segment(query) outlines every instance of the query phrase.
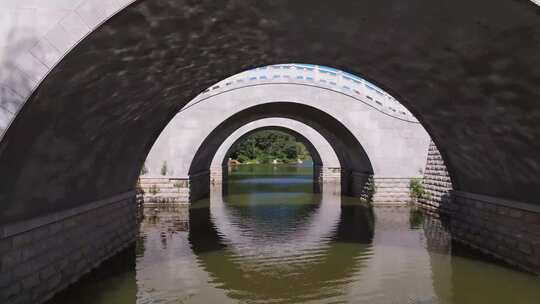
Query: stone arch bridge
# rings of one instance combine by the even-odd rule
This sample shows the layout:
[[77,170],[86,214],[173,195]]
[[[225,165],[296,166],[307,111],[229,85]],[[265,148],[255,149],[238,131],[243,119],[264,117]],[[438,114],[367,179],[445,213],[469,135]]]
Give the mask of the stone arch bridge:
[[1,302],[37,303],[50,297],[134,240],[136,228],[133,192],[143,162],[162,129],[186,104],[209,86],[247,69],[285,62],[316,63],[361,75],[396,98],[416,117],[435,142],[428,156],[429,182],[436,186],[451,179],[453,191],[443,193],[441,202],[432,206],[449,216],[452,237],[526,270],[540,273],[540,185],[540,90],[540,6],[529,0],[428,1],[271,1],[202,1],[190,3],[167,0],[122,1],[118,0],[44,1],[1,1],[0,102],[0,126],[4,130],[0,144],[0,216]]
[[[225,141],[238,128],[262,115],[266,117],[280,116],[287,117],[290,124],[283,125],[291,129],[300,122],[320,131],[338,155],[339,164],[328,166],[323,162],[323,175],[328,177],[331,171],[343,171],[343,194],[360,196],[367,176],[374,175],[376,190],[375,203],[404,203],[409,200],[408,187],[410,178],[419,178],[424,168],[430,139],[426,132],[410,112],[381,89],[359,77],[330,68],[304,64],[283,64],[275,66],[263,67],[238,74],[210,87],[185,106],[171,121],[158,138],[147,158],[146,165],[148,172],[141,180],[146,189],[151,186],[164,190],[155,196],[165,198],[173,193],[177,193],[176,198],[181,201],[196,200],[209,192],[211,161],[220,142],[209,144],[208,138],[221,138]],[[248,114],[264,104],[271,105],[253,115],[241,114],[248,109]],[[354,138],[349,138],[350,145],[339,141],[350,133]],[[163,176],[160,171],[163,164],[167,164],[168,172]],[[310,106],[328,114],[324,115],[310,111]],[[326,149],[313,142],[315,150]],[[321,122],[335,120],[334,124],[325,124]],[[299,104],[308,106],[305,111],[300,108]],[[300,133],[304,134],[306,127],[300,127]],[[187,187],[173,187],[181,183]],[[280,107],[276,105],[285,103],[290,104]],[[205,153],[203,157],[196,157],[201,153]]]

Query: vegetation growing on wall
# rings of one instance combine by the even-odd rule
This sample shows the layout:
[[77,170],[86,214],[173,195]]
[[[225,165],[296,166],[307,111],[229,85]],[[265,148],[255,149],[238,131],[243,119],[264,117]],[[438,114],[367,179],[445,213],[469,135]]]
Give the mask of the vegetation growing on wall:
[[429,198],[429,193],[427,193],[421,180],[417,178],[414,178],[410,180],[409,187],[409,194],[411,198],[414,202],[421,198]]
[[304,144],[300,142],[293,136],[283,132],[271,130],[264,130],[251,134],[232,147],[229,157],[232,159],[242,163],[270,163],[274,162],[283,163],[293,163],[299,160],[309,160],[311,157]]
[[160,189],[154,184],[152,185],[151,185],[148,192],[153,195],[155,195],[160,192]]

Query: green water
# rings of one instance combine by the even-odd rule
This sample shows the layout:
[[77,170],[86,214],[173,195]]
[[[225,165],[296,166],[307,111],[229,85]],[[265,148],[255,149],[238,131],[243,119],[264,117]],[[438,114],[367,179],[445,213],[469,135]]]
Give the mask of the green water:
[[135,247],[127,250],[102,266],[88,277],[52,300],[51,303],[332,303],[540,303],[540,278],[492,262],[452,242],[449,235],[439,221],[405,207],[389,207],[371,208],[356,199],[340,196],[338,186],[324,185],[321,192],[313,184],[311,167],[270,166],[239,166],[233,170],[227,185],[212,187],[210,198],[193,203],[191,207],[172,210],[149,211],[140,229],[140,236]]

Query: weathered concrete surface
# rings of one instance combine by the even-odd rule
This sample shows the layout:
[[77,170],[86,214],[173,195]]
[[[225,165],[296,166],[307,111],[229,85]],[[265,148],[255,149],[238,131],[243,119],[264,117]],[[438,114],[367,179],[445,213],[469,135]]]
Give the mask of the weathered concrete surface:
[[66,208],[133,188],[146,154],[163,127],[184,104],[209,85],[246,68],[280,62],[316,62],[364,75],[404,103],[429,131],[446,161],[456,189],[537,204],[540,169],[540,114],[538,85],[540,78],[540,19],[538,6],[526,0],[431,2],[416,0],[406,2],[398,1],[281,1],[253,3],[249,1],[180,3],[172,0],[137,1],[112,18],[82,41],[49,73],[10,126],[0,145],[0,155],[2,222],[12,221]]

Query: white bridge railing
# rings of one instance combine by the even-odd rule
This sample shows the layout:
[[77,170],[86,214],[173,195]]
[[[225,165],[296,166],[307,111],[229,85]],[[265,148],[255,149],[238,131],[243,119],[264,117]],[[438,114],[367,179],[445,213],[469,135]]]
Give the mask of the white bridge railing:
[[418,121],[410,112],[393,97],[375,85],[360,77],[332,68],[321,66],[305,64],[280,64],[257,68],[237,74],[219,82],[204,91],[188,104],[187,107],[191,106],[220,92],[226,91],[235,88],[257,84],[274,83],[297,83],[306,84],[329,89],[339,92],[359,100],[388,115],[393,117],[412,122],[418,123]]

